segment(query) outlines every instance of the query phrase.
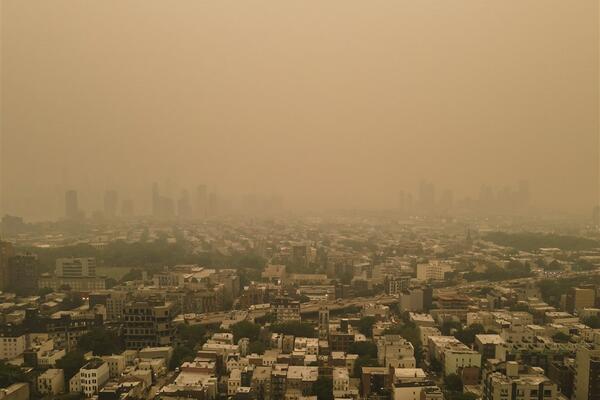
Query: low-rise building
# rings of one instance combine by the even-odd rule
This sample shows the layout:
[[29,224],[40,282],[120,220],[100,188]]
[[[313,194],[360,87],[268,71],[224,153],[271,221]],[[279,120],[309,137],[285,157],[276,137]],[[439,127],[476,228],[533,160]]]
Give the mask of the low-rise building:
[[48,369],[38,376],[37,381],[37,389],[39,393],[43,395],[54,396],[64,392],[64,373],[62,369]]

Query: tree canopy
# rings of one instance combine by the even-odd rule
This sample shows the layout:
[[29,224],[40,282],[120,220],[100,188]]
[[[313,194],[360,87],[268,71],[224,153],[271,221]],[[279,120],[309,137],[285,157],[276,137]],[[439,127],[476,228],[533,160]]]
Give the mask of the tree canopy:
[[356,354],[359,356],[367,356],[371,358],[377,358],[378,351],[377,346],[374,342],[370,341],[363,341],[359,342],[353,342],[349,348],[348,353],[352,354]]
[[123,343],[121,338],[113,332],[102,328],[94,329],[83,335],[79,339],[77,344],[79,349],[84,352],[92,351],[95,356],[102,356],[120,353],[124,348]]
[[375,317],[370,316],[366,316],[361,318],[358,323],[358,328],[359,332],[363,334],[367,337],[372,337],[373,333],[373,327],[377,320]]
[[261,326],[257,324],[253,323],[249,321],[242,321],[232,325],[231,329],[233,333],[234,337],[234,342],[236,343],[242,338],[248,338],[252,342],[258,340],[259,334],[260,334]]
[[320,376],[315,383],[313,387],[314,394],[316,395],[318,400],[334,400],[333,391],[333,382],[331,378],[327,377]]
[[293,322],[276,323],[271,326],[271,331],[277,333],[288,335],[293,335],[299,337],[304,337],[315,338],[315,330],[312,324],[296,321],[291,321]]
[[85,365],[86,361],[84,357],[84,353],[80,350],[76,350],[67,353],[64,357],[57,361],[56,367],[64,370],[65,380],[67,381],[73,377],[79,370],[79,369]]

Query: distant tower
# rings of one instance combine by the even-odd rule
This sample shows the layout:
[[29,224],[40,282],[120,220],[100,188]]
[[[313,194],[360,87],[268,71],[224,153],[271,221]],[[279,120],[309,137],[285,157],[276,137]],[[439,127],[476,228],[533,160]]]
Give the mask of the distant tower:
[[471,249],[473,245],[473,240],[471,234],[471,230],[469,229],[467,229],[467,233],[465,241],[465,246],[466,244],[467,249]]
[[77,196],[77,192],[74,190],[68,190],[65,194],[65,217],[70,220],[74,220],[78,218],[79,214],[78,200]]
[[319,331],[319,339],[323,340],[327,340],[328,339],[329,331],[329,310],[327,306],[324,306],[319,309],[319,323],[318,327]]
[[183,190],[180,198],[177,203],[177,213],[180,218],[187,219],[191,217],[192,210],[188,192],[187,190]]
[[207,193],[207,189],[206,185],[199,185],[196,190],[196,195],[195,202],[194,213],[196,217],[201,219],[206,218],[207,214],[207,204],[208,200]]
[[107,190],[104,195],[104,213],[105,217],[111,218],[115,218],[117,214],[118,202],[118,194],[116,190]]
[[155,218],[159,215],[160,209],[160,196],[158,184],[155,182],[152,187],[152,214]]
[[132,200],[128,199],[122,201],[121,214],[124,217],[133,217],[134,215],[134,205]]
[[219,207],[218,206],[218,198],[216,193],[213,192],[209,194],[208,201],[208,214],[209,216],[213,216],[217,215]]

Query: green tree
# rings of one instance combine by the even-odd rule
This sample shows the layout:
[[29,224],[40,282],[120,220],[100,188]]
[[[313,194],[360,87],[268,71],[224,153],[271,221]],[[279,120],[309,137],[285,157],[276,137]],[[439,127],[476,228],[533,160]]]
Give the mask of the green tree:
[[355,342],[350,345],[348,353],[352,354],[356,354],[360,357],[361,356],[367,356],[371,358],[377,358],[378,351],[376,344],[370,341],[364,341],[360,342]]
[[591,328],[595,329],[599,329],[600,327],[600,317],[596,316],[591,316],[589,317],[584,319],[583,322],[583,323]]
[[85,352],[92,351],[94,355],[101,356],[114,354],[122,352],[124,348],[121,338],[113,332],[102,328],[94,329],[83,335],[79,339],[77,344],[79,349]]
[[173,351],[173,355],[172,356],[169,364],[169,368],[171,371],[176,369],[178,367],[184,362],[193,361],[197,353],[192,349],[188,347],[184,346],[176,346]]
[[258,341],[254,341],[249,343],[249,351],[251,354],[254,353],[261,355],[264,354],[266,348],[265,346],[262,342]]
[[122,283],[130,281],[141,280],[142,278],[142,271],[143,270],[139,269],[132,268],[125,274],[121,277],[120,282]]
[[189,348],[193,349],[205,342],[206,329],[201,325],[190,325],[184,324],[179,326],[177,332],[177,336],[180,342],[185,346]]
[[311,338],[315,337],[315,329],[313,324],[296,321],[292,321],[290,322],[278,323],[271,325],[271,331],[277,333],[288,335],[293,335],[299,337],[307,337]]
[[377,359],[369,357],[370,356],[362,356],[357,358],[355,362],[353,374],[354,377],[357,378],[361,377],[362,369],[362,367],[374,367],[378,366],[378,362]]
[[259,334],[260,334],[261,326],[252,322],[244,320],[235,324],[231,327],[234,337],[234,342],[236,343],[242,338],[248,338],[251,342],[258,340]]
[[37,293],[37,295],[43,297],[51,293],[53,293],[53,289],[51,288],[43,287],[45,288],[40,288]]
[[456,374],[449,374],[444,377],[444,384],[447,390],[458,392],[462,392],[463,388],[463,384],[461,378]]
[[83,304],[83,300],[80,294],[78,294],[74,292],[69,292],[65,298],[63,299],[62,304],[63,309],[67,310],[71,310],[79,307]]
[[455,333],[455,338],[459,340],[463,343],[469,346],[473,345],[475,341],[475,337],[476,335],[485,333],[485,328],[480,324],[473,324],[464,329],[460,330]]
[[443,365],[441,363],[438,359],[432,359],[430,363],[430,370],[437,373],[441,373],[443,369]]
[[458,331],[462,329],[462,326],[460,322],[452,320],[453,321],[445,321],[440,328],[442,334],[445,335],[451,335],[453,331]]
[[26,377],[21,368],[8,364],[3,361],[0,361],[0,388],[5,388],[15,383],[26,382]]
[[370,338],[373,334],[373,327],[376,322],[376,318],[371,316],[366,316],[368,317],[363,317],[359,320],[358,324],[358,328],[359,332]]
[[334,400],[333,391],[333,382],[331,378],[327,377],[320,376],[315,383],[313,387],[314,394],[316,395],[318,400]]
[[476,394],[468,392],[467,393],[457,392],[446,393],[446,398],[449,400],[476,400],[480,397],[476,395]]
[[79,369],[85,365],[86,361],[84,357],[84,353],[80,350],[77,350],[66,353],[64,357],[57,361],[56,365],[58,369],[64,369],[65,380],[68,382],[79,370]]
[[558,332],[552,336],[552,338],[555,342],[560,343],[565,343],[569,342],[570,338],[570,336],[569,335],[562,332]]

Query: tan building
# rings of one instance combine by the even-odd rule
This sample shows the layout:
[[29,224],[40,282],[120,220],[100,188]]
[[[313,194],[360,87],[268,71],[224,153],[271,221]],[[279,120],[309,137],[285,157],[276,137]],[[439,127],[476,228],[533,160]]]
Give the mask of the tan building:
[[38,376],[37,383],[37,389],[40,394],[45,395],[54,396],[64,392],[64,373],[62,369],[49,369]]

